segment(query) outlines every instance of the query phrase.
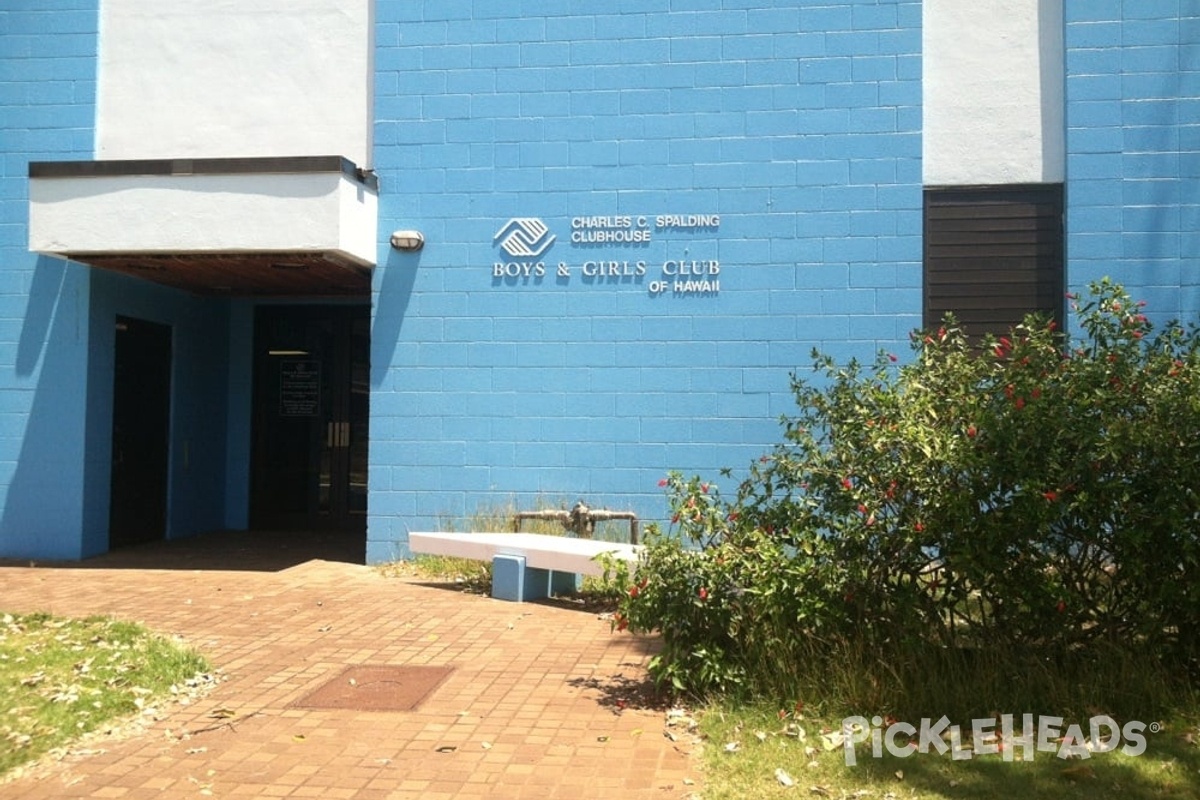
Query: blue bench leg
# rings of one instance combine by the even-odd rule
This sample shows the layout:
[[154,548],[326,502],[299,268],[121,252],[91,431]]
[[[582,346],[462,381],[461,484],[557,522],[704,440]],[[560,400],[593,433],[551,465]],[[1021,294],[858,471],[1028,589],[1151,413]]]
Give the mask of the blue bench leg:
[[580,576],[575,573],[552,571],[550,578],[550,592],[552,595],[569,594],[573,594],[579,590],[580,586]]
[[526,557],[511,555],[496,555],[493,560],[492,579],[492,598],[517,602],[547,598],[550,586],[550,570],[526,567]]
[[579,576],[570,572],[559,572],[527,566],[525,557],[513,555],[497,555],[493,558],[492,581],[492,598],[519,602],[546,598],[552,595],[575,593],[579,587]]

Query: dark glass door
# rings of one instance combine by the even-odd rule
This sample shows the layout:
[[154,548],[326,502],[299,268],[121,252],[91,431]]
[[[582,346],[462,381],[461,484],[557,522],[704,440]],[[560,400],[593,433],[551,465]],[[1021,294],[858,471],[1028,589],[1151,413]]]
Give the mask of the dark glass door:
[[167,512],[168,468],[172,349],[171,327],[133,318],[117,317],[116,324],[114,363],[112,448],[109,524],[109,547],[113,548],[161,539],[165,534]]
[[340,529],[365,532],[369,389],[369,310],[365,307],[323,306],[261,306],[256,315],[253,455],[251,503],[251,526],[264,529]]

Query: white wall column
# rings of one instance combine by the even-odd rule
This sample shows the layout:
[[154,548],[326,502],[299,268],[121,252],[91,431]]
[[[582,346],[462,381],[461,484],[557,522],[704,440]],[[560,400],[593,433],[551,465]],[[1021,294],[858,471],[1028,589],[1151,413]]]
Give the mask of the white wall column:
[[923,176],[925,185],[977,185],[1063,182],[1065,165],[1063,0],[925,0],[923,7]]

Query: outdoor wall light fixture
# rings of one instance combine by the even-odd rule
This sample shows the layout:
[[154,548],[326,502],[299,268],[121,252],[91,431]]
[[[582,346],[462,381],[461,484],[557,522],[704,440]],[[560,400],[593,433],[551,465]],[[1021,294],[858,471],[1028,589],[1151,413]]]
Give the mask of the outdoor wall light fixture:
[[425,241],[423,234],[419,231],[415,230],[397,230],[392,233],[390,239],[390,243],[392,247],[398,250],[411,252],[420,250],[423,248]]

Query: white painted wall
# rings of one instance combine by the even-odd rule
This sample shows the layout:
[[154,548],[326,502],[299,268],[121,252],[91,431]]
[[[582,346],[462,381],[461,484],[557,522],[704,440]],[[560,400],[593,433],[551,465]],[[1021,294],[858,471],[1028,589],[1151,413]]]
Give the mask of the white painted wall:
[[372,116],[373,0],[101,0],[96,157],[100,159],[201,158],[307,155],[342,155],[362,167],[370,167]]
[[368,265],[376,260],[377,195],[340,172],[300,173],[169,176],[147,175],[30,179],[29,249],[40,253],[177,253],[259,251],[272,252],[338,251]]
[[1061,182],[1064,177],[1065,156],[1063,0],[923,0],[923,66],[924,88],[923,155],[924,182],[928,185],[965,185]]

